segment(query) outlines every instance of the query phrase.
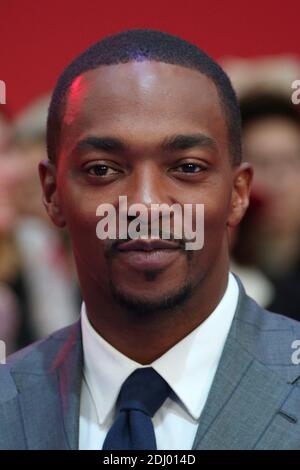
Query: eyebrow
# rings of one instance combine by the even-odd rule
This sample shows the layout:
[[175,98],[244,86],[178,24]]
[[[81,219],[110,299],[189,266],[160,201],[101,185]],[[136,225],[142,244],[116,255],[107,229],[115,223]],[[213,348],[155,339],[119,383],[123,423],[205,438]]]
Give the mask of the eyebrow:
[[[164,151],[171,151],[186,150],[198,147],[201,148],[208,148],[213,150],[217,150],[217,145],[214,139],[201,133],[194,134],[178,134],[167,138],[162,142],[161,146]],[[106,136],[108,137],[87,136],[87,137],[79,141],[72,152],[79,152],[93,149],[96,150],[102,150],[108,153],[121,152],[127,151],[128,147],[124,142],[117,138]]]
[[125,144],[119,139],[111,137],[103,137],[89,136],[79,141],[74,150],[77,151],[81,151],[93,149],[106,151],[107,152],[124,151],[126,148]]
[[173,151],[182,150],[186,150],[197,147],[204,148],[209,148],[215,150],[217,149],[217,145],[214,139],[201,133],[195,133],[197,134],[180,135],[176,135],[168,138],[164,141],[162,146],[164,150]]

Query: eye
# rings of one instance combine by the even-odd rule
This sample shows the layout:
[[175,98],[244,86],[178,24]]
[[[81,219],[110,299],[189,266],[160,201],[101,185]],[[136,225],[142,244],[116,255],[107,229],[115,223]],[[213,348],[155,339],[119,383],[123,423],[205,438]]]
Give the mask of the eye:
[[198,164],[194,163],[184,163],[173,169],[176,171],[178,171],[182,173],[192,174],[199,173],[207,168],[203,165]]
[[114,175],[120,173],[116,169],[107,165],[101,164],[95,164],[91,166],[86,168],[86,170],[89,175],[102,177]]

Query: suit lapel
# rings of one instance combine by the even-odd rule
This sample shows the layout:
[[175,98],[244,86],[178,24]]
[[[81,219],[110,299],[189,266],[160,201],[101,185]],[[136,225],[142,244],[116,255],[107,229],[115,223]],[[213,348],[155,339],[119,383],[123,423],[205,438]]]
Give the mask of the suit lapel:
[[[300,374],[299,368],[291,365],[290,357],[291,351],[289,347],[293,340],[288,337],[287,329],[279,328],[275,321],[271,328],[265,320],[267,314],[253,301],[247,296],[238,278],[240,294],[237,309],[207,401],[200,418],[200,422],[192,449],[225,449],[284,448],[292,444],[294,438],[294,446],[299,449],[300,417],[290,416],[289,410],[298,410],[300,404],[296,403],[300,396],[291,384]],[[284,345],[279,344],[284,336],[288,349],[284,350]],[[284,375],[280,374],[280,367],[284,368]]]
[[291,387],[287,384],[276,374],[257,361],[252,356],[242,349],[235,339],[230,337],[227,341],[219,367],[205,407],[200,418],[200,423],[194,443],[193,449],[251,449],[256,447],[260,437],[264,432],[274,416],[280,409],[283,403],[290,392]]
[[76,323],[69,331],[68,337],[59,341],[58,353],[48,366],[32,369],[13,370],[12,374],[19,392],[18,397],[27,449],[63,449],[78,449],[79,415],[80,391],[82,372],[82,353],[80,324]]
[[82,349],[81,328],[79,322],[75,327],[70,336],[66,349],[62,352],[62,356],[57,364],[59,377],[60,393],[63,410],[63,418],[66,435],[69,448],[77,451],[79,442],[79,425],[80,399],[82,378],[83,356]]
[[62,421],[62,412],[60,398],[58,391],[59,388],[58,377],[56,373],[45,375],[44,376],[31,374],[15,373],[14,377],[17,388],[20,390],[19,399],[19,403],[25,436],[26,448],[32,450],[37,450],[41,449],[46,450],[66,449],[68,447]]

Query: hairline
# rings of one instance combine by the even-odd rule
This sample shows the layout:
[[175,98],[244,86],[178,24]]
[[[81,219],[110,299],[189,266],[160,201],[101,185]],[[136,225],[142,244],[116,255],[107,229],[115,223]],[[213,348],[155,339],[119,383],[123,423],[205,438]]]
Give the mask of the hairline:
[[237,160],[236,156],[234,156],[233,147],[230,136],[230,129],[228,111],[223,95],[220,91],[220,87],[209,73],[199,70],[199,68],[183,64],[152,58],[144,57],[139,60],[132,58],[128,60],[109,64],[99,64],[93,68],[93,66],[79,74],[73,77],[71,82],[67,86],[63,93],[61,101],[58,108],[58,117],[55,119],[59,122],[58,140],[57,138],[55,158],[50,160],[52,162],[56,165],[58,161],[58,156],[61,140],[61,135],[62,127],[71,88],[75,80],[87,73],[105,67],[116,65],[123,65],[131,63],[148,62],[154,62],[177,66],[192,70],[208,78],[213,84],[216,90],[220,107],[225,123],[227,130],[228,145],[230,161],[233,167],[239,165],[242,159]]

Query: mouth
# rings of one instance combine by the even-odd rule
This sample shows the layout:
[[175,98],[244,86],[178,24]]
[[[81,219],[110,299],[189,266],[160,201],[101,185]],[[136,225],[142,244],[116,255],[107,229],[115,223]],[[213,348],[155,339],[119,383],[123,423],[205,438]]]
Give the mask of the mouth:
[[158,239],[140,239],[138,240],[131,240],[127,242],[122,242],[117,248],[117,253],[118,251],[120,261],[127,265],[127,266],[139,271],[152,270],[162,270],[166,268],[171,264],[182,254],[182,250],[178,242]]

